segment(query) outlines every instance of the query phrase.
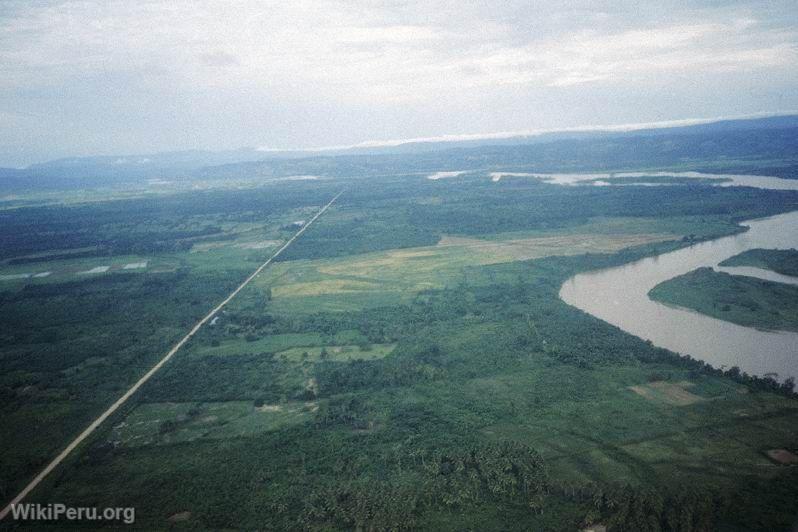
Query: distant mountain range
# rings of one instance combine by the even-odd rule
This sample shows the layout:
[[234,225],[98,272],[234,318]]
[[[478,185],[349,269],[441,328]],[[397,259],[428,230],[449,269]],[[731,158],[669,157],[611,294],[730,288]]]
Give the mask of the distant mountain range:
[[[59,159],[29,166],[25,169],[0,169],[0,190],[51,189],[109,186],[155,179],[212,179],[283,176],[303,174],[336,175],[359,175],[382,171],[437,170],[452,169],[450,165],[463,165],[463,169],[492,165],[513,166],[530,166],[549,171],[585,168],[610,169],[636,165],[665,165],[687,160],[699,161],[714,158],[782,158],[798,154],[798,115],[720,121],[695,125],[620,131],[564,131],[496,138],[436,141],[414,141],[387,146],[367,146],[318,150],[263,151],[253,148],[222,151],[193,150],[139,155],[81,157]],[[792,167],[783,177],[792,177],[796,170]]]

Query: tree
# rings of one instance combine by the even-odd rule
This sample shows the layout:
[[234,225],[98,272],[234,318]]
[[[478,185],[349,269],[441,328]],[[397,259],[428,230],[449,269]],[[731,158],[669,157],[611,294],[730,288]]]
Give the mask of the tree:
[[781,388],[783,392],[788,393],[793,393],[795,389],[795,381],[794,377],[787,377],[781,385]]

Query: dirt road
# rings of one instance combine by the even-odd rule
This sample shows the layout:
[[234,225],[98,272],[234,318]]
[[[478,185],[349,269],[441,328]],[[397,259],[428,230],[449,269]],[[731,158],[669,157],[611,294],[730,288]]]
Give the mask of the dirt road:
[[146,373],[114,403],[96,419],[82,432],[35,477],[25,487],[0,513],[0,520],[4,519],[11,511],[12,506],[18,504],[39,484],[71,453],[98,427],[109,417],[174,356],[177,351],[207,322],[224,307],[265,268],[309,228],[340,196],[343,192],[342,190],[328,203],[317,212],[312,218],[265,262],[261,265],[229,295],[203,318]]

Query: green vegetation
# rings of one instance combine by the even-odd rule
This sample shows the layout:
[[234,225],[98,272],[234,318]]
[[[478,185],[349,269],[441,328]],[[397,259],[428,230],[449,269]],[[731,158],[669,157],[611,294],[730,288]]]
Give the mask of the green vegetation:
[[[217,302],[225,297],[246,275],[274,251],[273,246],[263,247],[245,244],[271,239],[284,240],[292,233],[279,228],[289,220],[318,208],[312,203],[300,208],[299,200],[290,194],[264,199],[262,215],[238,211],[220,212],[231,204],[209,206],[202,192],[191,197],[171,198],[164,207],[147,200],[9,210],[0,214],[5,225],[0,238],[0,256],[7,258],[0,267],[0,410],[2,417],[0,471],[0,494],[7,499],[98,414],[110,404]],[[210,232],[201,229],[212,215],[217,228]],[[195,250],[198,243],[218,242],[221,246]],[[51,272],[45,277],[22,277],[18,274],[44,272]],[[310,193],[305,200],[321,202],[325,197]],[[214,241],[195,238],[196,233],[210,234]],[[109,266],[108,271],[86,273],[99,266]],[[129,255],[130,248],[141,248],[141,254]],[[252,208],[242,196],[240,208]]]
[[319,408],[313,403],[296,402],[279,405],[257,404],[250,402],[227,401],[218,403],[144,403],[130,413],[123,422],[114,427],[109,440],[114,446],[133,447],[174,444],[194,441],[200,439],[224,439],[256,435],[295,424],[301,424],[312,419],[312,413]]
[[776,250],[752,249],[725,260],[719,266],[747,266],[768,269],[780,274],[792,276],[798,276],[798,250],[793,249],[787,250]]
[[701,268],[657,285],[649,294],[652,299],[666,303],[691,309],[721,319],[742,325],[756,328],[798,331],[798,287],[745,276],[732,275],[722,272],[716,272],[710,268]]
[[[46,494],[48,499],[136,502],[142,527],[166,527],[168,516],[189,511],[191,527],[452,528],[471,525],[486,528],[573,529],[589,520],[614,524],[620,529],[640,530],[644,523],[692,522],[699,529],[722,523],[746,528],[786,526],[792,517],[768,501],[789,500],[795,469],[773,464],[763,453],[770,448],[795,448],[794,423],[798,422],[798,402],[778,394],[741,385],[700,364],[646,344],[563,304],[555,296],[562,280],[576,271],[611,265],[658,250],[656,245],[623,254],[552,258],[471,268],[468,280],[448,289],[428,290],[410,304],[354,311],[277,315],[256,324],[251,312],[260,290],[249,290],[226,314],[225,336],[237,337],[254,331],[283,338],[319,331],[354,331],[374,342],[397,341],[396,348],[384,358],[351,361],[226,352],[223,358],[207,350],[224,324],[205,330],[190,349],[147,386],[135,410],[113,422],[117,429],[107,430]],[[769,485],[758,495],[737,495],[742,485]],[[649,397],[636,388],[657,390]]]
[[[779,529],[790,525],[797,470],[774,463],[764,452],[771,449],[797,450],[798,401],[776,381],[723,372],[655,347],[564,304],[557,295],[563,281],[577,272],[612,266],[740,230],[737,220],[794,210],[798,194],[705,187],[562,187],[524,179],[492,183],[477,173],[455,180],[430,181],[409,173],[233,190],[226,189],[1,210],[0,275],[53,270],[51,277],[0,280],[0,389],[2,393],[2,496],[6,500],[206,312],[290,236],[292,221],[305,219],[344,185],[351,185],[338,203],[206,326],[30,498],[34,501],[97,506],[136,506],[138,527],[209,529],[504,529],[569,530],[600,521],[621,530],[693,528]],[[147,268],[77,276],[78,270],[147,260]]]

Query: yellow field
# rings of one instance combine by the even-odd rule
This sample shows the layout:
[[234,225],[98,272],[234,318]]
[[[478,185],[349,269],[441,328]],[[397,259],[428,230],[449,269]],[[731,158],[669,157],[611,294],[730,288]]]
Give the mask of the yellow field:
[[464,267],[534,259],[558,255],[574,255],[588,253],[611,253],[627,247],[673,239],[672,233],[631,232],[617,232],[625,228],[604,224],[594,224],[583,228],[584,232],[571,230],[565,234],[546,234],[533,236],[518,234],[492,235],[487,238],[444,237],[437,245],[404,249],[383,251],[333,259],[303,260],[277,264],[255,281],[255,285],[262,290],[270,289],[276,307],[291,300],[307,302],[301,305],[311,311],[316,304],[319,309],[336,310],[343,304],[358,307],[365,301],[380,302],[396,301],[426,289],[441,288],[458,280]]
[[657,381],[642,385],[631,386],[630,389],[639,395],[654,402],[659,402],[674,406],[686,406],[703,400],[702,398],[684,389],[693,385],[692,383],[686,381],[675,383],[664,381]]
[[[325,358],[331,361],[368,360],[383,358],[391,353],[396,347],[395,343],[387,344],[373,344],[366,346],[349,345],[320,347],[295,347],[276,353],[276,357],[293,362],[315,361]],[[323,348],[326,354],[322,356]]]
[[272,297],[288,297],[311,296],[325,294],[355,292],[374,290],[382,289],[382,285],[378,283],[373,282],[339,279],[332,279],[328,280],[307,282],[300,282],[274,287],[272,290]]

